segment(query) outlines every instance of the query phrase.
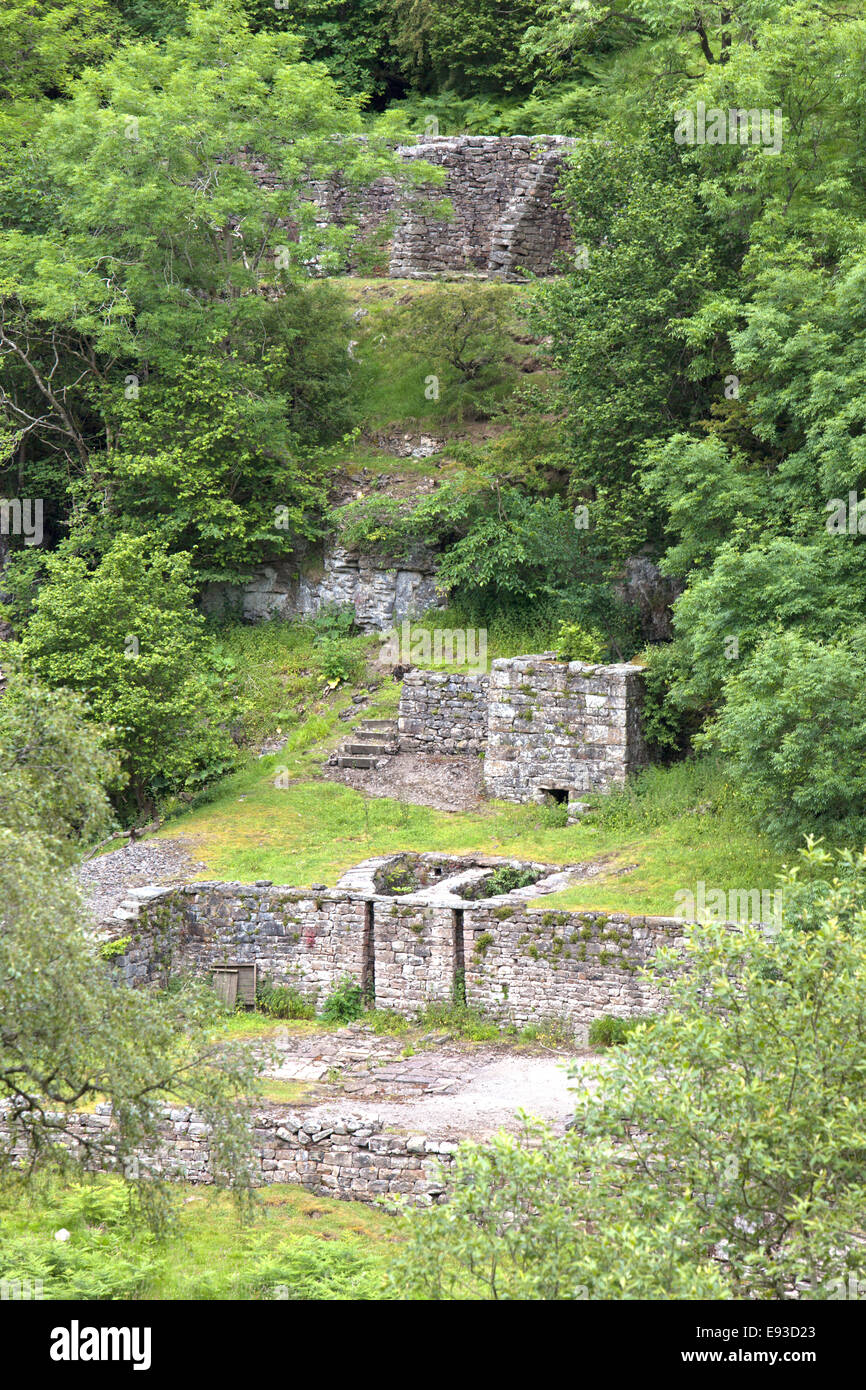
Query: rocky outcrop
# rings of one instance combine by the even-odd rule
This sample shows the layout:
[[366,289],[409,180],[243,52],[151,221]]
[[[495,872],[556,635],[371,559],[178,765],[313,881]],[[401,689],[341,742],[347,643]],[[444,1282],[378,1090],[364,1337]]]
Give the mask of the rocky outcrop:
[[357,627],[364,631],[385,631],[407,618],[417,616],[442,602],[436,590],[436,555],[431,551],[420,547],[403,559],[371,557],[330,543],[319,556],[300,553],[297,559],[279,560],[260,566],[246,585],[209,584],[202,597],[202,605],[207,612],[234,612],[251,622],[276,617],[309,617],[328,605],[353,608]]

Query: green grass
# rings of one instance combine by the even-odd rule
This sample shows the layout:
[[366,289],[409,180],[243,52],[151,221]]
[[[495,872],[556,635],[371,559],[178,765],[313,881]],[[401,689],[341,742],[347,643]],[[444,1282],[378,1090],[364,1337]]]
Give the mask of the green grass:
[[[228,623],[216,627],[215,643],[219,656],[232,666],[237,699],[235,719],[242,743],[255,743],[267,738],[286,736],[290,750],[299,752],[326,737],[332,729],[339,727],[337,715],[350,703],[350,696],[365,688],[367,680],[384,680],[385,669],[376,670],[375,661],[382,644],[379,635],[341,636],[326,644],[323,629],[307,624],[274,619],[255,625]],[[351,678],[335,681],[326,668],[325,651],[335,647]],[[384,690],[380,700],[387,702],[390,692]],[[398,690],[389,703],[400,697]]]
[[[713,768],[651,770],[645,794],[629,791],[594,818],[571,827],[563,825],[563,808],[488,802],[477,812],[448,813],[384,798],[369,798],[339,783],[312,779],[314,764],[328,750],[319,746],[293,757],[282,754],[260,760],[220,784],[209,803],[170,822],[159,834],[187,836],[194,854],[206,864],[206,876],[247,882],[262,878],[302,887],[318,881],[332,886],[343,871],[364,859],[410,849],[460,854],[482,852],[552,863],[601,861],[603,872],[565,891],[536,901],[550,908],[591,908],[668,915],[676,911],[675,893],[703,879],[709,888],[772,888],[783,857],[750,824],[744,809]],[[294,778],[283,789],[273,784],[279,767],[287,767]]]
[[[439,282],[355,277],[346,277],[341,283],[353,304],[368,311],[357,323],[356,334],[354,391],[364,428],[369,431],[389,427],[442,434],[503,404],[517,384],[547,377],[540,363],[538,372],[512,372],[484,394],[483,410],[476,409],[471,393],[448,381],[449,370],[444,362],[436,362],[420,342],[417,351],[401,350],[393,336],[393,315],[403,301],[422,298],[436,290]],[[525,343],[518,342],[518,335],[526,330],[517,317],[514,326],[513,357],[521,363],[533,355]],[[425,383],[430,374],[438,375],[443,385],[439,400],[426,399]],[[508,286],[516,308],[526,294],[521,285]]]
[[[26,1196],[18,1187],[0,1193],[0,1278],[42,1280],[45,1299],[265,1300],[287,1296],[291,1299],[341,1300],[385,1298],[384,1284],[389,1252],[402,1235],[399,1221],[375,1209],[355,1203],[320,1198],[295,1187],[276,1186],[261,1190],[252,1212],[240,1211],[230,1196],[207,1187],[179,1185],[172,1190],[173,1219],[162,1238],[133,1221],[122,1182],[106,1176],[80,1185],[54,1183]],[[56,1242],[53,1234],[62,1227],[71,1233],[67,1243]]]

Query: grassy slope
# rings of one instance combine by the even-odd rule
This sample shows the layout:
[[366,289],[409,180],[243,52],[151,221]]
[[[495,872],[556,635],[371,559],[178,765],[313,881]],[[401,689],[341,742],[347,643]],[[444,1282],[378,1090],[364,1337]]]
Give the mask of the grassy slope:
[[[663,822],[646,826],[562,825],[560,809],[490,802],[478,813],[447,813],[382,798],[369,798],[341,784],[314,779],[314,761],[324,751],[316,748],[292,760],[279,755],[263,759],[224,782],[214,801],[171,822],[160,834],[188,836],[194,853],[207,865],[207,876],[244,881],[262,878],[303,887],[317,881],[332,885],[342,872],[364,858],[406,849],[439,850],[454,853],[482,852],[560,863],[605,858],[606,872],[544,902],[554,905],[668,914],[675,912],[674,892],[685,887],[694,891],[698,878],[713,887],[772,887],[781,859],[766,840],[748,827],[732,809],[675,807]],[[274,785],[278,766],[297,774],[284,788]]]
[[[400,1236],[400,1222],[369,1206],[322,1198],[291,1186],[276,1186],[260,1191],[252,1212],[240,1211],[230,1195],[201,1186],[181,1185],[173,1191],[173,1219],[162,1239],[131,1222],[122,1183],[108,1177],[81,1185],[53,1185],[23,1197],[17,1189],[0,1194],[0,1272],[7,1278],[42,1279],[44,1298],[200,1300],[280,1299],[282,1285],[291,1299],[382,1299],[388,1253]],[[71,1233],[67,1243],[55,1242],[53,1233],[63,1227]]]

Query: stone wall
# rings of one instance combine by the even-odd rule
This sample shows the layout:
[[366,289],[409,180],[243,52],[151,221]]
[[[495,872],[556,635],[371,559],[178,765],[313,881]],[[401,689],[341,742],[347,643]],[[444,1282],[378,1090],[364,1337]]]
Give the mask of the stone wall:
[[434,552],[419,547],[408,559],[394,560],[374,558],[333,545],[326,545],[321,555],[300,553],[297,559],[277,560],[258,568],[246,585],[209,584],[201,601],[206,612],[219,612],[228,609],[240,612],[245,620],[253,622],[273,617],[313,616],[321,607],[334,604],[354,608],[356,625],[364,631],[385,631],[397,623],[440,605],[442,601],[435,588],[436,560]]
[[365,901],[332,890],[319,893],[287,887],[201,882],[166,890],[151,890],[129,924],[130,948],[116,963],[131,985],[147,984],[187,972],[205,974],[228,962],[257,963],[259,972],[277,983],[295,985],[312,1000],[324,998],[346,973],[359,981],[365,980],[368,963],[365,929]]
[[[397,154],[404,161],[422,160],[444,170],[444,184],[404,189],[392,178],[379,178],[363,189],[350,188],[338,176],[311,184],[311,195],[328,221],[357,223],[364,238],[378,231],[385,239],[379,269],[392,277],[420,278],[461,275],[518,279],[521,267],[541,276],[553,271],[557,254],[571,246],[568,219],[555,202],[558,174],[574,140],[563,136],[458,136],[428,138],[398,147]],[[262,184],[274,183],[265,168],[250,162]],[[446,198],[451,207],[448,217],[442,215]]]
[[494,660],[489,677],[414,670],[404,677],[399,707],[398,726],[401,751],[468,755],[484,753],[484,785],[490,796],[515,801],[540,800],[551,791],[573,801],[582,793],[605,791],[648,762],[641,731],[642,682],[640,668],[631,664],[601,665],[561,662],[549,654]]
[[489,677],[485,675],[446,674],[433,671],[412,670],[405,675],[400,696],[398,726],[400,751],[436,754],[477,755],[485,750],[487,734],[487,710]]
[[491,1014],[505,1013],[509,1020],[522,1027],[545,1014],[566,1019],[577,1035],[584,1038],[593,1019],[607,1014],[625,1018],[657,1011],[665,1001],[657,986],[639,975],[661,947],[683,948],[685,924],[677,919],[631,916],[620,913],[546,911],[502,906],[476,908],[464,918],[466,1001]]
[[[482,857],[461,862],[442,859],[442,878],[436,882],[427,871],[436,856],[417,856],[427,867],[415,880],[429,885],[415,889],[405,877],[411,856],[390,856],[346,873],[344,885],[318,892],[277,886],[200,883],[177,888],[136,890],[141,906],[113,931],[130,936],[130,947],[112,963],[131,985],[144,985],[184,972],[205,974],[228,962],[252,962],[275,983],[293,985],[319,1004],[345,974],[362,984],[375,1004],[412,1018],[430,1002],[449,1002],[462,986],[468,1003],[518,1026],[545,1016],[567,1019],[579,1037],[593,1019],[607,1013],[625,1017],[657,1009],[661,998],[656,985],[638,976],[660,946],[682,946],[685,923],[675,919],[580,911],[562,912],[527,906],[528,901],[569,885],[573,870]],[[536,878],[528,886],[486,899],[476,892],[493,869],[504,864],[531,870]],[[384,891],[389,864],[394,874],[392,891]]]
[[[446,1191],[444,1178],[453,1161],[456,1144],[427,1136],[384,1133],[379,1120],[269,1110],[253,1112],[251,1118],[254,1152],[251,1178],[254,1185],[297,1184],[325,1196],[370,1202],[386,1196],[400,1197],[416,1205],[441,1201]],[[212,1182],[209,1126],[189,1108],[165,1106],[162,1114],[160,1146],[155,1153],[142,1152],[138,1160],[144,1169],[177,1180],[206,1184]],[[70,1129],[79,1140],[104,1141],[112,1125],[110,1105],[103,1103],[90,1112],[71,1117]]]
[[514,801],[539,800],[551,792],[573,798],[583,792],[608,790],[648,762],[640,727],[642,688],[640,669],[630,664],[606,665],[560,662],[548,655],[494,660],[491,669],[484,782],[490,796]]

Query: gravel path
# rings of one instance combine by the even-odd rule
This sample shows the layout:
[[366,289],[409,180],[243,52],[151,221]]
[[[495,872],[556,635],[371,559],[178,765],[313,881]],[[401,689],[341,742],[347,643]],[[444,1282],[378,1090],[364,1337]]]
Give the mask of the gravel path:
[[574,1111],[574,1090],[581,1082],[568,1076],[569,1067],[583,1068],[591,1056],[582,1048],[550,1050],[501,1043],[463,1044],[447,1036],[415,1038],[413,1053],[405,1057],[407,1036],[377,1036],[360,1024],[348,1028],[299,1037],[287,1037],[278,1041],[279,1063],[266,1069],[269,1076],[312,1083],[306,1099],[292,1104],[292,1110],[308,1115],[342,1113],[379,1119],[390,1129],[431,1133],[450,1138],[487,1138],[502,1129],[513,1131],[519,1129],[518,1110],[546,1121],[561,1132]]
[[86,862],[79,869],[79,880],[91,910],[98,922],[109,918],[131,888],[152,885],[182,883],[206,873],[206,867],[192,859],[184,840],[148,839],[117,849]]

